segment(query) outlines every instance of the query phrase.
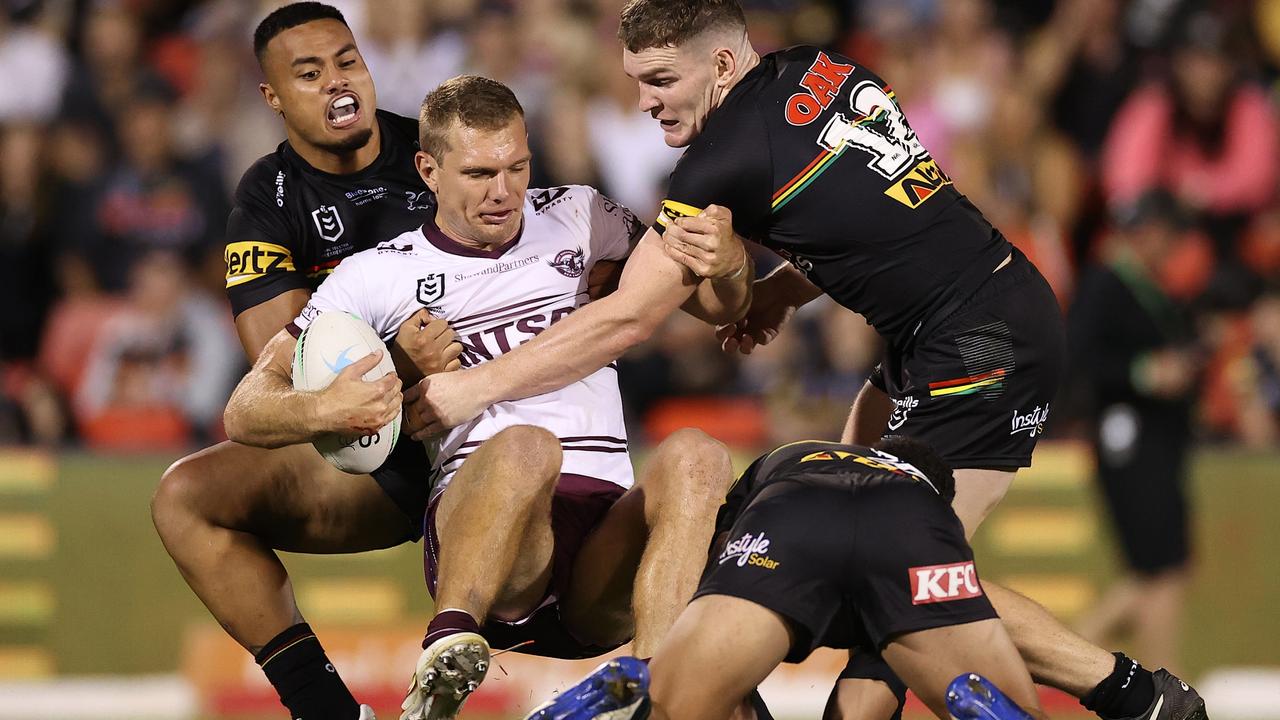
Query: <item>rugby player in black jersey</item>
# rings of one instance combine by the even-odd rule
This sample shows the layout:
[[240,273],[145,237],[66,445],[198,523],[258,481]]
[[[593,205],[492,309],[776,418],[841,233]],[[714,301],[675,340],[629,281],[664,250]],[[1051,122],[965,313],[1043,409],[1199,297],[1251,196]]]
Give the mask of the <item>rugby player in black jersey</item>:
[[949,504],[954,494],[953,472],[928,445],[900,436],[888,436],[873,448],[817,441],[790,443],[759,457],[734,484],[717,516],[713,545],[698,591],[651,659],[652,686],[645,691],[645,668],[626,658],[605,663],[586,680],[528,715],[529,720],[596,717],[620,720],[631,707],[636,719],[646,717],[643,698],[650,700],[649,717],[664,720],[724,720],[739,701],[782,661],[800,662],[816,647],[877,647],[938,717],[1026,720],[1043,717],[1031,677],[983,591],[963,527]]
[[[674,172],[659,217],[627,265],[618,293],[583,310],[501,360],[468,371],[427,378],[410,392],[409,426],[422,434],[467,421],[492,402],[539,394],[582,377],[643,339],[692,292],[692,282],[659,262],[672,257],[695,273],[715,275],[725,268],[706,266],[704,249],[683,239],[664,243],[659,234],[675,225],[732,221],[734,230],[791,260],[761,283],[746,318],[723,332],[727,347],[748,349],[773,337],[794,308],[824,293],[865,317],[888,342],[880,374],[858,396],[843,439],[868,444],[887,430],[919,437],[937,449],[956,470],[956,512],[970,535],[1006,492],[1018,468],[1028,466],[1058,384],[1065,352],[1061,318],[1054,296],[1036,269],[958,192],[912,131],[885,82],[847,58],[803,46],[761,57],[752,49],[736,0],[631,0],[622,13],[623,66],[640,83],[641,107],[661,123],[668,145],[689,146]],[[1199,696],[1167,672],[1152,673],[1121,654],[1110,654],[1076,637],[1033,601],[987,582],[987,593],[1037,680],[1072,693],[1104,718],[1185,718],[1204,714]],[[878,657],[855,652],[832,707],[878,705],[886,718],[901,706],[904,690]]]
[[[227,290],[245,353],[252,362],[266,343],[304,308],[312,291],[342,258],[423,224],[433,203],[415,168],[417,121],[376,110],[375,87],[348,27],[336,8],[305,1],[282,7],[265,18],[254,33],[254,48],[266,80],[260,87],[267,104],[283,118],[288,140],[247,170],[237,190],[226,234]],[[420,443],[399,442],[391,459],[371,476],[348,476],[325,461],[309,444],[265,450],[226,441],[178,461],[165,473],[152,502],[153,520],[165,546],[193,591],[231,636],[253,654],[293,716],[309,720],[373,718],[372,710],[357,705],[299,612],[287,573],[274,550],[321,553],[359,552],[392,546],[421,537],[429,464]],[[394,374],[367,384],[360,377],[378,361],[372,355],[348,367],[326,390],[315,394],[312,411],[292,418],[303,429],[365,435],[388,422],[401,408],[400,382]],[[446,324],[421,313],[402,326],[392,353],[401,378],[453,368],[460,350]]]

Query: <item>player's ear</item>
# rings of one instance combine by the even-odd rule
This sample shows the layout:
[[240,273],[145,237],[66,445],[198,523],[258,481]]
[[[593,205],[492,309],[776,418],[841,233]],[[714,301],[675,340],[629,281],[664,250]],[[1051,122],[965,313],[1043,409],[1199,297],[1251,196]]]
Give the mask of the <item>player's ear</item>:
[[714,70],[715,76],[715,82],[717,86],[724,87],[730,83],[736,72],[737,58],[731,49],[724,47],[720,47],[715,50],[714,54],[715,66]]
[[425,151],[420,150],[415,155],[415,165],[420,176],[429,189],[434,193],[438,193],[440,166],[436,159],[430,154]]
[[269,83],[264,82],[259,84],[259,90],[269,107],[278,114],[283,115],[283,110],[280,99],[272,87]]

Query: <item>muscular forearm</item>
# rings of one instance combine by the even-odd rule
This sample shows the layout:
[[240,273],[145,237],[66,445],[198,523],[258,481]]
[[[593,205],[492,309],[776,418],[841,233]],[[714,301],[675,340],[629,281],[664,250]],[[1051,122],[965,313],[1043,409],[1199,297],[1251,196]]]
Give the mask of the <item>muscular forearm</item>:
[[291,380],[274,369],[255,367],[242,380],[228,402],[224,416],[224,426],[229,439],[244,444],[258,447],[273,448],[313,441],[324,432],[317,427],[319,393],[298,391],[293,388]]
[[[586,305],[529,341],[492,361],[467,371],[480,374],[483,381],[475,383],[486,392],[486,404],[529,397],[553,391],[584,378],[615,360],[627,350],[646,340],[658,323],[624,307],[625,297],[615,295]],[[653,311],[659,322],[668,312]]]
[[719,326],[734,322],[743,317],[750,306],[752,294],[752,280],[754,276],[754,263],[750,255],[746,255],[741,271],[734,276],[728,278],[703,280],[682,309],[692,315],[710,324]]

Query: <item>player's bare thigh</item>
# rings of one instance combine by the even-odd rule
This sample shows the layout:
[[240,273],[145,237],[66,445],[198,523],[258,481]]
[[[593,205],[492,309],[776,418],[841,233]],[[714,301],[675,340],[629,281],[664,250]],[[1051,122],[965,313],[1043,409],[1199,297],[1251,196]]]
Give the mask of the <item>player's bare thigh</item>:
[[1032,679],[1000,620],[993,618],[978,621],[903,634],[893,639],[882,651],[883,656],[895,672],[938,717],[948,717],[945,701],[946,687],[956,676],[966,673],[978,673],[994,683],[1011,699],[1034,716],[1043,717]]
[[335,468],[308,444],[268,450],[225,441],[179,460],[165,473],[152,504],[158,527],[165,523],[195,520],[214,527],[249,533],[276,549],[298,552],[321,553],[357,552],[391,546],[404,541],[414,531],[414,522],[402,512],[369,475],[350,475]]
[[1016,470],[978,469],[954,469],[955,495],[952,506],[965,528],[966,541],[970,539],[984,520],[1006,495],[1016,475]]
[[562,456],[559,440],[543,428],[530,426],[512,426],[486,440],[466,459],[439,498],[434,520],[443,558],[452,556],[451,543],[467,543],[466,556],[493,562],[494,549],[485,544],[490,532],[478,522],[514,524],[522,530],[514,545],[512,563],[490,611],[490,615],[505,620],[517,620],[531,612],[544,595],[551,578],[555,539],[551,524],[551,500],[560,475]]
[[668,720],[724,720],[739,711],[745,697],[784,660],[794,642],[790,625],[778,614],[751,601],[724,595],[708,595],[696,599],[687,607],[660,646],[651,663],[652,681],[650,695],[653,705],[653,717]]

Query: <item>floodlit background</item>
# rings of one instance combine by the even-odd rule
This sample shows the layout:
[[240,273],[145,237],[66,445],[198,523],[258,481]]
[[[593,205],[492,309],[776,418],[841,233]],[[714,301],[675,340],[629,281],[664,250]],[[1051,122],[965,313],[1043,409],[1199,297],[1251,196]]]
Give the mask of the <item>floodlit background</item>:
[[[226,638],[182,581],[153,533],[148,510],[149,495],[168,462],[221,438],[221,407],[245,367],[222,290],[222,237],[231,191],[244,169],[283,140],[283,128],[258,95],[251,29],[274,4],[243,0],[4,0],[0,10],[0,329],[0,718],[285,717],[251,658]],[[1066,309],[1077,303],[1081,274],[1115,250],[1114,217],[1153,187],[1169,190],[1188,219],[1157,271],[1162,291],[1194,319],[1197,381],[1190,389],[1196,441],[1189,485],[1194,547],[1186,616],[1167,655],[1143,661],[1177,668],[1206,692],[1215,719],[1280,717],[1280,476],[1280,205],[1278,198],[1280,2],[1273,0],[747,0],[752,37],[761,53],[804,42],[841,51],[887,78],[918,134],[959,188],[1042,269]],[[375,79],[381,108],[411,115],[437,82],[467,71],[509,83],[526,107],[536,156],[534,186],[591,183],[644,216],[652,215],[677,152],[665,147],[655,122],[638,112],[614,36],[619,0],[332,0],[348,18]],[[758,451],[791,439],[836,437],[851,399],[881,352],[877,336],[856,316],[821,300],[804,309],[777,343],[746,360],[720,354],[709,329],[680,316],[623,361],[621,375],[634,447],[650,446],[677,427],[696,424],[737,448],[740,468]],[[1085,382],[1077,376],[1058,400],[1036,461],[974,541],[983,572],[1035,597],[1071,623],[1085,620],[1122,565],[1094,485]],[[303,610],[356,694],[392,718],[430,610],[417,545],[355,557],[286,557]],[[511,717],[591,667],[505,656],[464,717]],[[824,655],[773,676],[764,691],[781,718],[819,717],[839,657]],[[1077,714],[1073,700],[1049,696],[1051,715]],[[1122,626],[1106,646],[1136,650]]]

